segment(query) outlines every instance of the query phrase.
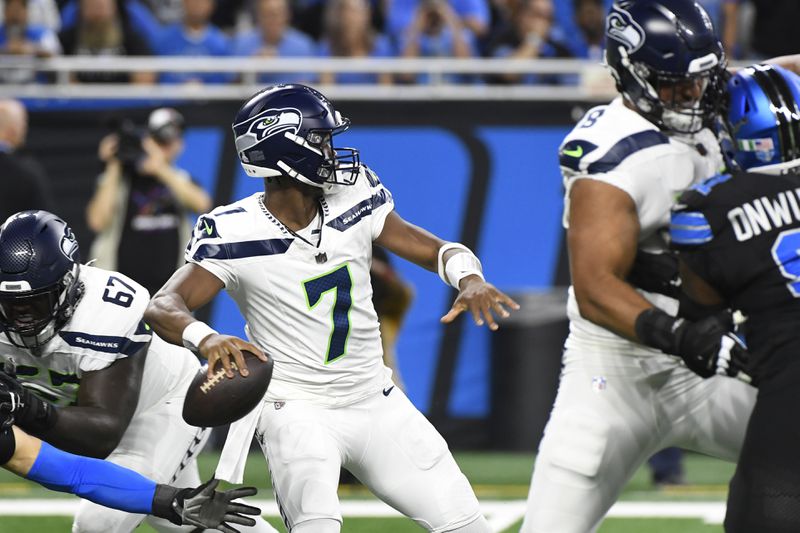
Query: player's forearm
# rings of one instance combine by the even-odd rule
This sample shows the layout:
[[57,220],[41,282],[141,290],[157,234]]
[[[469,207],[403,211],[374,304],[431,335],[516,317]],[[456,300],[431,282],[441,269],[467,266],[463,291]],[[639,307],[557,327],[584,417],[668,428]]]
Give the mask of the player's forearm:
[[100,408],[92,407],[71,406],[58,409],[58,419],[54,427],[35,435],[40,438],[59,448],[68,452],[91,457],[105,458],[116,448],[125,432],[130,417],[125,418]]
[[575,281],[573,285],[580,313],[582,317],[625,338],[638,342],[635,330],[635,322],[641,312],[653,306],[630,285],[616,276],[599,276],[585,285]]
[[75,455],[58,449],[43,442],[34,464],[25,477],[53,490],[71,493],[99,504],[132,513],[148,514],[152,513],[153,501],[157,488],[156,483],[133,471],[103,460]]
[[150,301],[144,315],[145,320],[161,338],[173,344],[183,346],[183,341],[182,335],[185,328],[196,320],[181,297],[173,293],[165,292],[158,292]]

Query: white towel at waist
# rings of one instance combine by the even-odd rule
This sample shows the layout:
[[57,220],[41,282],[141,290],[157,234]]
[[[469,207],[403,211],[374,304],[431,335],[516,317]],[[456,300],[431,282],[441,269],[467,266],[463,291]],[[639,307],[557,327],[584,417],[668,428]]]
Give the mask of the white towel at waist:
[[220,458],[215,474],[216,478],[235,484],[242,484],[244,471],[251,443],[265,403],[261,401],[250,413],[231,425]]

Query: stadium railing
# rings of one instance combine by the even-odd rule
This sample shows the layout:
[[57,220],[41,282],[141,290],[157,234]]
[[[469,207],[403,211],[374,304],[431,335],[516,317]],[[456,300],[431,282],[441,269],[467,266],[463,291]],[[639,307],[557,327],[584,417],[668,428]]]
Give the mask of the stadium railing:
[[[348,72],[369,73],[424,74],[428,81],[424,84],[371,85],[323,85],[325,94],[334,99],[381,100],[418,100],[433,99],[456,100],[492,99],[496,100],[583,101],[604,101],[615,95],[614,85],[605,68],[598,62],[574,59],[553,59],[525,60],[482,58],[461,59],[451,58],[277,58],[271,59],[239,57],[115,57],[66,56],[44,59],[4,56],[0,62],[0,71],[24,69],[47,74],[55,79],[52,83],[10,84],[0,85],[0,95],[22,98],[143,99],[164,98],[218,100],[245,98],[264,86],[256,81],[261,73],[333,73]],[[71,75],[78,72],[218,72],[238,75],[238,82],[226,84],[162,84],[148,85],[94,83],[90,84],[70,83]],[[560,85],[455,83],[449,77],[454,74],[474,75],[478,78],[484,75],[521,74],[560,75],[569,77],[576,83]]]

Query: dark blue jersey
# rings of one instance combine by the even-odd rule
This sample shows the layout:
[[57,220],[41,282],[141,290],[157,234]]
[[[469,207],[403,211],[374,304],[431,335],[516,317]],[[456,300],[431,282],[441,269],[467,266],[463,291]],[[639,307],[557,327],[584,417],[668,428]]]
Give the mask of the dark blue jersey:
[[689,267],[718,291],[735,308],[748,317],[743,329],[750,349],[756,355],[754,372],[763,375],[782,365],[787,357],[800,361],[800,176],[789,175],[781,176],[738,172],[712,178],[684,192],[673,209],[670,228],[671,243]]

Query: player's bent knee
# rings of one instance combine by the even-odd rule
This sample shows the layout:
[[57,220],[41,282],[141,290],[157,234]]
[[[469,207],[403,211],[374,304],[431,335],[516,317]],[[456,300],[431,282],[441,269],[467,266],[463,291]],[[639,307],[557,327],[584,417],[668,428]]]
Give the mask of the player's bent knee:
[[589,482],[598,476],[602,465],[610,430],[608,423],[600,417],[595,417],[583,412],[570,412],[564,414],[550,424],[546,431],[551,433],[543,444],[540,460],[548,461],[551,466],[573,475],[565,476],[574,480],[584,478]]
[[[72,527],[72,533],[115,533],[119,531],[129,531],[136,527],[141,518],[135,515],[103,507],[87,501],[82,501],[79,506],[74,519]],[[126,521],[132,522],[127,529],[123,529]]]
[[291,529],[290,533],[340,533],[341,529],[341,524],[339,521],[331,519],[315,519],[309,520],[296,525]]
[[412,463],[420,470],[424,471],[432,469],[448,454],[448,447],[446,442],[430,423],[421,416],[410,419],[407,428],[396,436],[397,441],[403,451]]
[[492,530],[486,518],[481,514],[467,524],[450,529],[445,529],[439,530],[443,533],[491,533]]

